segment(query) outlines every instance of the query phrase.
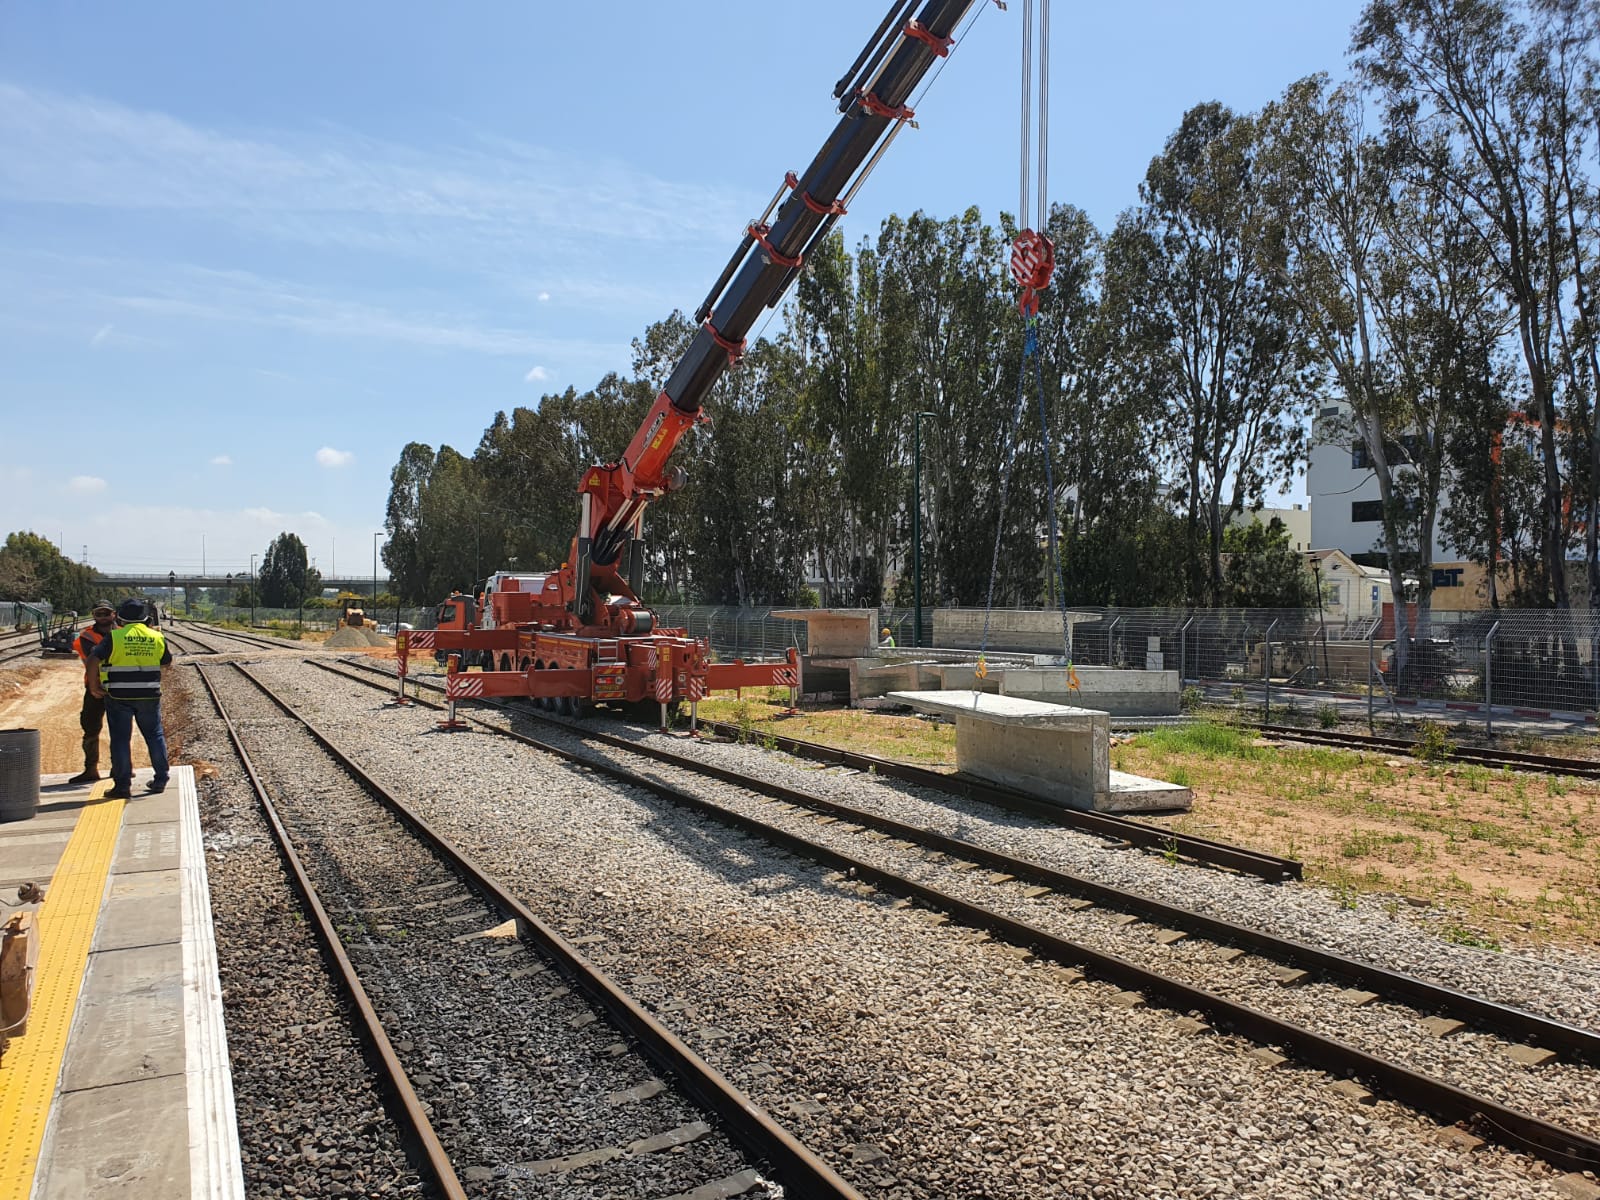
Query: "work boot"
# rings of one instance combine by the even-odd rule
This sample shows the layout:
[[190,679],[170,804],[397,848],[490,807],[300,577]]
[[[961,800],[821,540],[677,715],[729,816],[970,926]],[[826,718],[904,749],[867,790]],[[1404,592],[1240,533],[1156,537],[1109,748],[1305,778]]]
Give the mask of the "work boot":
[[73,785],[78,785],[96,782],[101,778],[96,768],[90,767],[86,767],[84,771],[70,778],[67,782]]
[[132,798],[129,788],[125,786],[115,786],[104,794],[104,799],[123,800],[128,800]]

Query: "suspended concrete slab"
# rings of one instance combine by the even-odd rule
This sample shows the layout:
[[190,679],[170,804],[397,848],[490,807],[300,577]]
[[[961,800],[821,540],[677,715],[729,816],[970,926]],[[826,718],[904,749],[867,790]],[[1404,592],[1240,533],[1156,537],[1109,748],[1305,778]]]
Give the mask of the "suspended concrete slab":
[[1189,809],[1193,793],[1186,787],[1110,770],[1110,715],[1103,711],[975,691],[899,691],[888,697],[928,714],[953,718],[957,728],[957,770],[1064,807],[1101,812],[1151,812]]

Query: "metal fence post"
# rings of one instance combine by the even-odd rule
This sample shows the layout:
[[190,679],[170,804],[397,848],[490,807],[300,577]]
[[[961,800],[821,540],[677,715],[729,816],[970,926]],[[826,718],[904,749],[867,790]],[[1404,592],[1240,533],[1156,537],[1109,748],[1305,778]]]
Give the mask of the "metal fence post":
[[1109,668],[1117,666],[1116,659],[1115,641],[1117,627],[1123,619],[1119,616],[1113,619],[1107,631],[1106,664]]
[[1270,683],[1273,652],[1273,631],[1279,622],[1279,618],[1274,618],[1270,623],[1266,631],[1265,640],[1264,673],[1264,701],[1263,724],[1271,724],[1270,709]]
[[1187,638],[1187,631],[1196,618],[1192,614],[1180,628],[1179,635],[1180,646],[1179,651],[1179,662],[1180,690],[1184,682],[1187,660],[1186,656]]
[[1496,620],[1485,637],[1484,679],[1485,729],[1486,740],[1492,739],[1493,718],[1492,703],[1492,648],[1493,640],[1500,626],[1500,621]]
[[1377,626],[1375,622],[1369,629],[1368,644],[1369,648],[1368,665],[1368,676],[1366,681],[1368,696],[1368,713],[1369,735],[1375,735],[1374,696],[1374,681],[1373,677],[1376,669],[1375,656],[1375,641]]

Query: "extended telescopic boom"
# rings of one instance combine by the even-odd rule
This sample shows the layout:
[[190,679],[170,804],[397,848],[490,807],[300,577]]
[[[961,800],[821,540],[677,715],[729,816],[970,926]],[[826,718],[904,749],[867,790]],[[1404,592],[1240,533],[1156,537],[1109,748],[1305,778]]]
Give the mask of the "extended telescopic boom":
[[[695,315],[699,329],[620,461],[590,468],[579,487],[583,515],[573,549],[574,584],[571,609],[580,624],[589,625],[596,615],[596,597],[621,592],[636,600],[642,588],[642,519],[650,501],[682,485],[682,471],[668,471],[668,460],[681,438],[698,420],[704,398],[720,376],[742,356],[747,335],[764,310],[779,303],[808,256],[827,235],[889,144],[915,113],[905,105],[931,66],[950,51],[956,27],[977,0],[928,0],[914,19],[907,17],[916,0],[895,0],[877,31],[835,89],[842,117],[806,171],[788,174],[761,217],[749,225],[741,243]],[[626,584],[616,572],[621,552],[633,541]]]

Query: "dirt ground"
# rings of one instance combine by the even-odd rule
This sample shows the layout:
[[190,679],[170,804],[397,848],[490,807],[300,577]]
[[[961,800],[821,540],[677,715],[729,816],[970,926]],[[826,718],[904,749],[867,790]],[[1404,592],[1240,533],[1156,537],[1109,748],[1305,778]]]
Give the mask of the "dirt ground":
[[[0,729],[37,728],[41,735],[41,772],[45,774],[76,774],[84,768],[79,715],[83,694],[83,669],[77,658],[43,660],[18,668],[0,668]],[[131,740],[134,767],[149,767],[148,754],[136,730]],[[102,725],[99,773],[104,777],[110,776],[109,734]],[[169,756],[171,749],[171,732],[169,728]]]

